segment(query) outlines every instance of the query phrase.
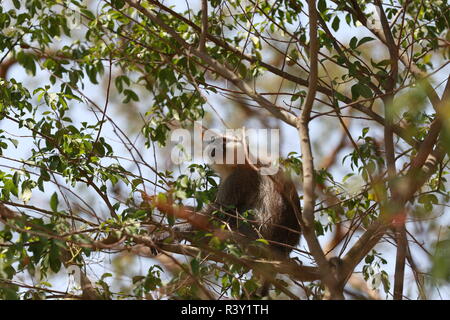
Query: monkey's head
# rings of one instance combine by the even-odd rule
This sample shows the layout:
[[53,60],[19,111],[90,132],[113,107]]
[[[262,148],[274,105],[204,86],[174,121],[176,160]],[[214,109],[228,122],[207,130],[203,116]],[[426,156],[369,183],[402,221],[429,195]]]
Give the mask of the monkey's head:
[[246,157],[248,154],[248,147],[246,148],[241,138],[233,135],[222,135],[216,132],[209,134],[207,137],[206,133],[204,139],[206,146],[204,154],[208,163],[209,163],[215,172],[219,174],[222,179],[226,178],[237,166],[244,165],[246,164]]

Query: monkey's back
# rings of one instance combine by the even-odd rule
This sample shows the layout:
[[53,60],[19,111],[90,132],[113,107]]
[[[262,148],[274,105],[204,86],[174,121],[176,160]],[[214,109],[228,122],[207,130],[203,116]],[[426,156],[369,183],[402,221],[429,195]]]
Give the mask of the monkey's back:
[[[228,213],[227,221],[231,226],[252,239],[263,238],[274,242],[271,247],[286,257],[294,246],[298,245],[301,229],[296,216],[296,212],[300,212],[300,202],[294,184],[281,170],[275,175],[264,175],[248,166],[237,166],[220,184],[215,203]],[[248,219],[252,223],[245,223],[241,216],[246,212],[250,212]]]

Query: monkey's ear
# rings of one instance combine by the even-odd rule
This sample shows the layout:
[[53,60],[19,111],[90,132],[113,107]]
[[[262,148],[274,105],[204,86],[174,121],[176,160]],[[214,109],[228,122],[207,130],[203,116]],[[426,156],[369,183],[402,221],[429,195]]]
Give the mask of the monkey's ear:
[[211,157],[215,157],[216,152],[216,148],[213,148],[211,152]]

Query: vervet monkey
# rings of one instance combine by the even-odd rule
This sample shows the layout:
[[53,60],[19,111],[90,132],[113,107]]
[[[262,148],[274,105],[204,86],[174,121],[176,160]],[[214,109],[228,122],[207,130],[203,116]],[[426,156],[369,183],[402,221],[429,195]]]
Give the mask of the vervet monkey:
[[225,213],[225,220],[230,225],[231,229],[240,233],[252,239],[262,238],[268,241],[275,254],[274,258],[287,258],[294,247],[298,244],[301,230],[296,214],[300,212],[300,201],[294,184],[288,176],[281,170],[272,175],[261,174],[267,163],[263,163],[261,159],[256,159],[255,163],[251,163],[251,158],[245,140],[226,136],[215,136],[207,147],[212,162],[211,166],[221,179],[215,201],[204,209],[204,213],[211,215],[216,211]]
[[[266,170],[271,164],[263,159],[253,159],[245,140],[238,137],[216,134],[204,139],[207,143],[204,154],[208,157],[211,167],[220,176],[220,182],[215,200],[201,211],[202,216],[212,217],[226,223],[230,230],[243,236],[237,238],[247,240],[266,239],[269,243],[269,247],[257,252],[262,254],[267,258],[278,260],[287,259],[293,248],[298,244],[301,234],[301,228],[297,218],[300,212],[300,201],[294,184],[288,175],[281,170],[277,170],[270,175],[271,170]],[[189,233],[197,228],[193,223],[185,223],[173,228],[180,233]],[[268,294],[269,282],[265,281],[260,289],[258,295],[263,296]],[[190,211],[194,212],[193,208],[186,207]]]

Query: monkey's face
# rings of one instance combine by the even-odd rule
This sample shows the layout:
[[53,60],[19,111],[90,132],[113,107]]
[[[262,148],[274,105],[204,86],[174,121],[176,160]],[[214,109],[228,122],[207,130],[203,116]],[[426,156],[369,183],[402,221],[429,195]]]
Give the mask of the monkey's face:
[[222,178],[227,175],[228,172],[232,170],[238,165],[245,164],[246,155],[243,143],[238,138],[231,136],[224,136],[216,134],[206,139],[206,146],[205,150],[207,161],[212,167]]

